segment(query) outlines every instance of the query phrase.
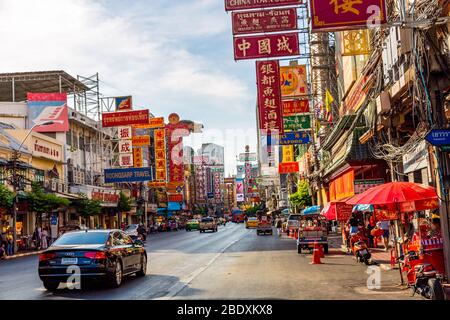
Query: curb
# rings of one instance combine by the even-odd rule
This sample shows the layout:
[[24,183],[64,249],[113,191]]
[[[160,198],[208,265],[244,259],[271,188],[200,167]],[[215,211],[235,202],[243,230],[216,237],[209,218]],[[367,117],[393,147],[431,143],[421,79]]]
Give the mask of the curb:
[[37,251],[26,253],[16,254],[12,256],[8,256],[4,257],[4,260],[9,260],[23,257],[28,256],[36,255],[41,253],[45,251],[43,250],[39,250],[41,251]]

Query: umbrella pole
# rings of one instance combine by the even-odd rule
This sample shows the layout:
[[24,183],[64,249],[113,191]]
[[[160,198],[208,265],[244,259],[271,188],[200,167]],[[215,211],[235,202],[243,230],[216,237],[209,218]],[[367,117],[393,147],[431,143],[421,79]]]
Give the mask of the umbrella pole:
[[399,248],[400,244],[397,241],[398,235],[400,234],[399,229],[399,221],[398,219],[394,221],[395,230],[394,245],[396,253],[396,257],[398,262],[398,266],[400,275],[401,283],[402,287],[404,285],[404,281],[402,272],[401,263],[399,258],[400,254]]

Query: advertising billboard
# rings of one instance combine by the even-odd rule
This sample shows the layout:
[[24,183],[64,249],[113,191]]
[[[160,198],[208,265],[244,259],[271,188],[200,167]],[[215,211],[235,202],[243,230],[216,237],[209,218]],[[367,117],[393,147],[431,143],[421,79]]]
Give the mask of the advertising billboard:
[[310,112],[309,104],[309,100],[304,99],[306,100],[287,100],[282,102],[282,108],[283,116],[289,116],[294,115],[300,113],[306,113]]
[[284,162],[279,164],[279,174],[283,174],[294,173],[299,172],[299,163],[297,162]]
[[283,122],[284,130],[288,131],[295,131],[305,129],[310,129],[311,127],[311,116],[308,114],[302,114],[298,115],[288,116],[283,118]]
[[311,142],[311,138],[310,134],[306,131],[301,131],[297,132],[287,132],[280,135],[279,143],[280,145],[307,144]]
[[300,65],[296,66],[286,66],[280,67],[280,81],[282,96],[283,98],[287,97],[291,97],[304,96],[308,94],[307,78],[306,65]]
[[383,24],[387,22],[386,13],[385,0],[333,0],[329,1],[317,0],[311,0],[310,3],[312,27],[312,31],[341,30],[346,30],[358,28],[366,28],[370,24]]
[[149,111],[147,108],[146,110],[126,111],[120,112],[102,113],[102,127],[111,127],[131,125],[142,124],[148,124],[149,120]]
[[105,183],[114,183],[129,182],[133,182],[152,181],[152,172],[150,166],[145,168],[131,168],[109,169],[104,170],[105,179]]
[[254,10],[255,11],[235,12],[232,13],[232,29],[234,35],[243,34],[259,33],[283,31],[297,30],[297,12],[296,8],[288,8],[286,9]]
[[268,61],[256,61],[257,81],[258,102],[259,124],[260,129],[264,129],[269,132],[273,130],[278,130],[278,132],[283,132],[282,105],[280,85],[279,76],[280,78],[279,65],[278,60],[272,60]]
[[136,147],[140,147],[149,146],[150,144],[150,136],[148,135],[142,135],[138,136],[133,136],[132,139],[132,145]]
[[165,126],[164,117],[156,117],[154,118],[150,118],[148,123],[147,124],[133,125],[133,128],[138,129],[149,129],[162,128]]
[[255,9],[274,7],[283,6],[288,6],[299,5],[303,3],[303,0],[263,0],[265,1],[257,0],[244,0],[246,1],[238,0],[225,0],[225,10],[228,11],[238,10]]
[[52,121],[54,124],[40,126],[36,126],[32,131],[41,132],[67,132],[69,128],[67,100],[67,93],[27,93],[28,119],[28,127],[32,127],[38,124]]
[[130,96],[124,96],[122,97],[116,97],[115,99],[115,103],[116,111],[119,111],[132,110],[132,97]]
[[234,38],[234,56],[235,60],[253,59],[257,59],[273,57],[292,56],[300,55],[298,33],[282,33],[280,34],[273,34],[250,36],[242,36]]

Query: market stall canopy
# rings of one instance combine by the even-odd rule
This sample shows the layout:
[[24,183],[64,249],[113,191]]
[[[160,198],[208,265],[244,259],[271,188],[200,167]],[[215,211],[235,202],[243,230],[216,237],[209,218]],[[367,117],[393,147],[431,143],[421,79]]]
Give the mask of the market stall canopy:
[[426,210],[435,209],[439,207],[438,197],[434,188],[430,186],[408,182],[391,182],[371,188],[364,192],[351,198],[347,202],[347,204],[355,205],[360,204],[370,204],[374,206],[375,215],[378,215],[379,219],[396,219],[398,213],[403,212],[402,213]]
[[350,218],[352,210],[352,205],[349,205],[344,202],[346,201],[332,201],[327,204],[323,209],[321,213],[326,219],[330,221],[334,220],[339,221],[346,221]]
[[320,213],[320,211],[321,207],[319,206],[311,206],[306,208],[305,208],[302,213],[303,214],[316,214]]
[[351,198],[347,202],[347,204],[357,205],[358,204],[370,204],[375,205],[390,204],[429,199],[437,199],[437,195],[434,188],[426,185],[408,182],[391,182],[371,188],[364,192]]

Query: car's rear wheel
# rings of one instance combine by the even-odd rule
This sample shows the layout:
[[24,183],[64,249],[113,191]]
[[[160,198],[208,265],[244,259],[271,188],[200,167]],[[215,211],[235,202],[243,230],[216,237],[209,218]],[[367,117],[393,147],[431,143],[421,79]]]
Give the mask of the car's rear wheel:
[[135,274],[139,277],[143,277],[146,276],[147,268],[147,259],[145,255],[142,255],[141,262],[141,269]]
[[52,292],[56,291],[59,285],[59,282],[49,281],[43,281],[43,285],[45,289],[51,292]]
[[120,286],[122,282],[123,275],[123,271],[121,262],[119,261],[117,261],[114,266],[113,272],[108,274],[107,277],[107,285],[111,288],[116,288]]

